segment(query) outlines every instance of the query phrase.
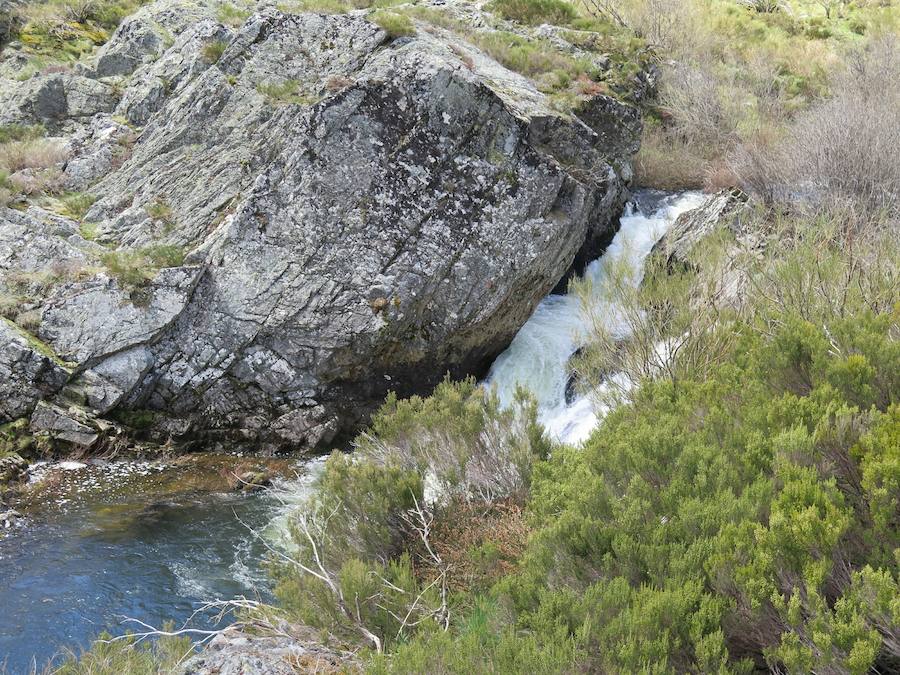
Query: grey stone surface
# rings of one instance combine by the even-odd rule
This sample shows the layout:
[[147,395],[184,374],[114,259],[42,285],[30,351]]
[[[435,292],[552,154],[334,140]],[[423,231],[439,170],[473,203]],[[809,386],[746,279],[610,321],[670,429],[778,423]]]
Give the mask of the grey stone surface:
[[67,121],[78,120],[89,121],[93,115],[114,110],[119,100],[112,86],[94,79],[70,73],[54,73],[46,75],[36,76],[21,82],[0,79],[0,124],[42,124],[52,129]]
[[109,41],[101,47],[95,59],[83,71],[95,77],[105,77],[131,74],[144,63],[151,62],[164,54],[177,35],[196,22],[213,15],[219,3],[202,0],[158,0],[143,7],[120,24]]
[[226,632],[216,637],[196,656],[187,661],[179,671],[179,675],[292,675],[305,672],[314,673],[360,673],[362,669],[358,661],[350,654],[329,649],[314,641],[311,630],[305,630],[305,639],[279,636],[275,637],[256,636],[235,631]]
[[[69,184],[99,197],[85,218],[97,226],[98,244],[82,240],[76,224],[61,218],[49,233],[38,216],[0,220],[0,273],[54,259],[80,259],[86,273],[60,280],[32,301],[42,316],[38,335],[76,368],[70,388],[102,413],[117,407],[159,410],[159,433],[251,444],[258,449],[323,445],[354,429],[392,388],[402,395],[427,391],[445,374],[479,374],[508,343],[539,301],[574,265],[598,253],[611,236],[630,178],[630,156],[637,148],[641,120],[634,109],[606,95],[585,100],[577,116],[560,110],[533,82],[499,64],[454,32],[418,23],[416,36],[392,40],[360,10],[347,15],[287,14],[265,7],[237,28],[218,24],[211,4],[156,1],[128,19],[81,73],[94,77],[123,76],[114,120],[105,97],[91,119],[83,119],[84,104],[47,111],[73,128],[66,174]],[[104,272],[99,247],[131,249],[161,244],[183,247],[188,254],[185,267],[160,270],[142,289],[124,289]],[[475,30],[491,30],[477,5],[450,2],[447,7]],[[225,48],[217,61],[207,47],[215,41]],[[47,78],[34,78],[27,91],[49,86]],[[13,94],[20,108],[37,95]],[[53,85],[87,78],[70,74]]]
[[68,374],[65,369],[48,356],[44,354],[31,342],[23,331],[6,320],[0,317],[0,423],[6,422],[29,415],[40,400],[53,395],[65,384]]
[[41,401],[36,406],[32,414],[30,423],[32,430],[49,434],[51,438],[84,448],[90,448],[99,440],[100,436],[94,428],[85,423],[90,420],[84,419],[81,411],[67,410],[60,406],[51,404]]

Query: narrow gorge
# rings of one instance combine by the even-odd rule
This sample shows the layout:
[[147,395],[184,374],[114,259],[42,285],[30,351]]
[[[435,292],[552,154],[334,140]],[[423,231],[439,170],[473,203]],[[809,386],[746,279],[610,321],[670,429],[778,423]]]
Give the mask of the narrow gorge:
[[0,675],[291,675],[295,673],[827,673],[833,675],[900,672],[900,4],[892,0],[0,0]]

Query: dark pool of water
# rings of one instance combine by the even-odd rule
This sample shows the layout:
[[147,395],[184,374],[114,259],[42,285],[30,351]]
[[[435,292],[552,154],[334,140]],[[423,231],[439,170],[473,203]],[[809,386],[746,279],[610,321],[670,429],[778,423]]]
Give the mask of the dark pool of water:
[[[163,495],[151,484],[154,475],[120,479],[90,475],[90,469],[83,469],[84,476],[77,478],[78,471],[66,472],[85,486],[47,493],[47,502],[29,510],[27,524],[0,541],[0,661],[11,674],[28,673],[34,662],[41,666],[65,648],[81,648],[104,629],[116,634],[124,632],[123,617],[132,617],[158,627],[166,620],[184,621],[202,601],[231,598],[238,595],[269,597],[265,573],[266,549],[244,525],[263,529],[284,506],[271,494],[244,495],[190,490]],[[122,482],[115,491],[97,489],[113,480]]]

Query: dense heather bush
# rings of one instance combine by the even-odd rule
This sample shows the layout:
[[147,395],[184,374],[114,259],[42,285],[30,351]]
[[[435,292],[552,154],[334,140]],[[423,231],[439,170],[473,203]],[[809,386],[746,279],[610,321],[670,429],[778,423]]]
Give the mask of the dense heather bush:
[[[435,532],[459,521],[457,514],[469,501],[484,506],[494,500],[524,499],[533,464],[546,455],[548,445],[536,420],[535,404],[521,397],[515,406],[503,411],[495,394],[488,394],[471,379],[456,383],[444,381],[430,397],[399,400],[392,394],[372,422],[371,431],[358,438],[354,455],[332,454],[309,502],[299,510],[293,525],[294,553],[278,565],[278,596],[284,608],[294,617],[323,630],[331,640],[368,643],[379,651],[415,633],[419,626],[447,629],[452,604],[451,555],[445,555]],[[487,549],[489,534],[474,554],[496,566],[503,562]],[[510,521],[501,517],[496,521],[510,527]]]
[[[840,224],[815,220],[774,226],[768,255],[753,268],[756,294],[742,313],[703,323],[707,330],[730,333],[726,358],[675,383],[669,377],[645,378],[630,400],[609,415],[583,449],[558,448],[534,469],[529,506],[535,528],[517,571],[505,578],[446,635],[424,632],[396,650],[393,659],[376,659],[377,670],[393,672],[751,672],[762,667],[777,672],[889,673],[900,665],[900,580],[896,574],[900,549],[900,318],[896,240],[858,237],[850,247]],[[674,303],[685,281],[676,275],[666,296]]]

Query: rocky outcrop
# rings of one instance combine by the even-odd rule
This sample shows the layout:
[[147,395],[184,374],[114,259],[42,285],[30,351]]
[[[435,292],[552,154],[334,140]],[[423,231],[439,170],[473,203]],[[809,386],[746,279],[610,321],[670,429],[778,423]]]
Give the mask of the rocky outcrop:
[[4,319],[0,319],[0,423],[11,421],[31,414],[38,402],[57,393],[65,384],[68,374],[62,366],[23,331]]
[[298,673],[321,673],[325,675],[341,673],[362,673],[362,666],[353,654],[337,651],[320,644],[310,630],[292,627],[292,633],[302,629],[306,637],[266,636],[254,635],[231,629],[217,636],[196,656],[188,660],[179,671],[179,675],[242,675],[250,672],[256,675],[294,675]]
[[[747,265],[742,263],[742,257],[760,249],[763,243],[758,232],[745,227],[749,211],[748,196],[735,188],[712,194],[698,207],[682,214],[654,247],[653,256],[661,256],[668,270],[690,269],[699,273],[718,274],[717,286],[720,292],[719,300],[726,304],[738,304],[745,295],[748,281]],[[719,258],[714,264],[706,256],[706,249],[714,244]]]
[[[64,275],[31,301],[41,318],[33,333],[62,361],[72,363],[67,393],[75,389],[99,415],[118,410],[152,410],[158,436],[244,442],[261,449],[320,445],[356,428],[391,388],[403,395],[426,391],[445,375],[480,374],[574,262],[592,256],[608,241],[623,200],[640,129],[638,112],[608,95],[583,95],[576,111],[563,111],[530,80],[498,64],[459,32],[419,23],[415,36],[392,39],[362,11],[344,15],[289,14],[267,7],[236,28],[219,24],[209,5],[159,0],[122,24],[96,57],[73,74],[36,77],[11,93],[10,120],[58,122],[71,138],[66,180],[99,198],[87,214],[97,243],[86,241],[72,221],[47,225],[39,212],[0,211],[0,241],[18,242],[0,265],[10,275],[55,246],[61,259],[81,261],[80,273]],[[133,266],[155,260],[150,251],[161,245],[185,254],[136,280],[115,273],[107,251],[118,248]],[[458,16],[474,30],[490,30],[478,10],[467,4]],[[97,90],[90,107],[72,92],[86,91],[85,79]]]

